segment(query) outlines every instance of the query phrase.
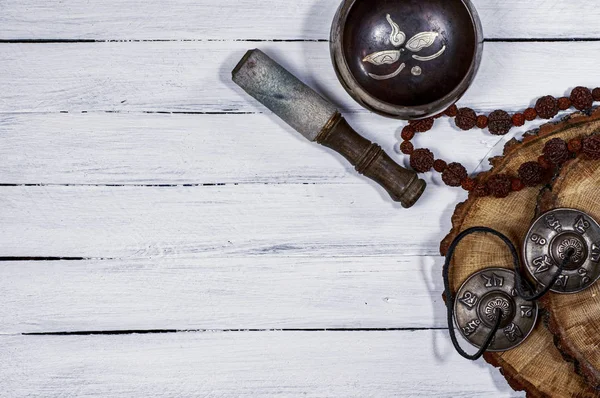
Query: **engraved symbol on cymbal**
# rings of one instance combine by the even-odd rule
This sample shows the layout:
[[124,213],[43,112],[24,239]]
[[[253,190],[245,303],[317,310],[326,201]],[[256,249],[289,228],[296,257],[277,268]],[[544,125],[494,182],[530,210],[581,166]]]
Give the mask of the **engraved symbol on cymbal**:
[[545,216],[546,226],[551,229],[559,233],[561,233],[563,230],[562,226],[560,222],[556,217],[555,214],[549,214]]
[[530,318],[533,316],[533,312],[534,308],[535,307],[527,305],[523,305],[519,308],[521,308],[521,317],[525,317]]
[[[386,50],[372,53],[364,57],[362,61],[368,63],[379,66],[388,64],[389,65],[399,62],[402,54],[406,50],[416,53],[431,46],[439,35],[437,32],[429,31],[431,32],[422,32],[418,33],[407,41],[403,48],[396,50]],[[406,38],[406,34],[400,30],[399,25],[392,20],[391,16],[387,13],[386,18],[392,29],[390,40],[391,44],[395,47],[401,47],[405,42]],[[406,63],[402,62],[394,72],[386,75],[380,75],[369,73],[370,77],[376,80],[385,80],[393,78],[399,75],[406,67]],[[423,56],[413,53],[412,58],[418,61],[423,62],[431,61],[441,56],[446,50],[445,43],[438,52],[428,56]],[[411,69],[412,76],[421,76],[422,70],[420,67],[416,66]]]
[[494,273],[492,273],[491,277],[485,274],[481,274],[485,281],[485,287],[489,288],[494,287],[502,287],[504,283],[504,278],[501,277]]
[[531,241],[540,245],[541,246],[543,246],[547,244],[548,243],[546,239],[536,234],[533,234],[531,237]]
[[596,263],[600,262],[600,247],[597,243],[593,243],[590,257],[591,261]]
[[533,260],[533,265],[537,267],[536,268],[534,272],[536,274],[545,272],[549,270],[554,264],[550,257],[546,255],[544,255]]
[[469,291],[466,291],[461,299],[460,297],[459,301],[470,309],[474,307],[478,300],[478,296]]
[[515,342],[519,339],[523,337],[523,334],[519,327],[514,323],[513,323],[504,329],[504,333],[507,339],[511,342]]
[[591,224],[590,222],[586,220],[583,216],[579,216],[576,221],[574,227],[574,228],[578,233],[583,234],[590,228]]
[[557,267],[562,265],[563,271],[550,289],[556,293],[576,293],[588,288],[600,278],[600,224],[589,215],[576,209],[564,208],[558,208],[548,211],[533,222],[523,242],[522,252],[525,265],[531,276],[540,284],[546,286],[551,283]]
[[493,334],[494,339],[489,348],[490,351],[503,351],[514,348],[524,340],[531,332],[535,326],[538,313],[538,308],[535,302],[528,301],[517,295],[515,290],[516,274],[510,269],[491,267],[479,271],[469,277],[457,291],[454,303],[454,320],[461,335],[474,346],[481,348],[498,323],[498,328]]
[[580,282],[580,286],[583,287],[590,283],[591,279],[588,275],[588,270],[584,268],[581,268],[577,270],[577,272],[581,278]]
[[465,336],[469,336],[477,331],[478,327],[481,325],[481,321],[479,319],[475,319],[471,321],[462,329]]
[[557,288],[561,288],[562,290],[566,290],[569,277],[568,275],[560,275],[557,280],[556,279],[555,285]]

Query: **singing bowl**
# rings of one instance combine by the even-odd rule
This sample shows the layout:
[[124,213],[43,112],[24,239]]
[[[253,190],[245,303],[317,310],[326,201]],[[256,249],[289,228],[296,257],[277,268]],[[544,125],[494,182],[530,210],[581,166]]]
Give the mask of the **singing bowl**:
[[428,117],[443,111],[458,100],[465,92],[474,80],[481,61],[483,46],[483,34],[480,19],[470,0],[344,0],[338,9],[332,25],[330,43],[332,61],[338,77],[347,92],[360,104],[367,109],[382,115],[399,119],[416,119]]

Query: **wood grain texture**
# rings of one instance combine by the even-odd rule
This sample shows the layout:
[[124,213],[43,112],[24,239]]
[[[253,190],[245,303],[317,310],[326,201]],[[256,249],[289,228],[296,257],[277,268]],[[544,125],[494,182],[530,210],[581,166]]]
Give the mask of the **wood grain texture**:
[[252,185],[202,187],[74,187],[56,186],[34,187],[3,187],[1,196],[0,233],[3,237],[2,256],[55,256],[107,258],[194,257],[262,256],[275,254],[316,257],[331,256],[384,256],[435,255],[442,232],[448,227],[452,206],[462,195],[461,191],[431,186],[420,202],[409,211],[388,199],[385,191],[378,192],[365,185],[306,184],[288,185]]
[[[443,187],[437,176],[426,175],[430,186],[418,206],[407,212],[392,204],[381,189],[354,174],[346,163],[326,149],[307,143],[233,85],[229,72],[248,48],[259,47],[341,107],[355,128],[389,152],[396,148],[402,124],[367,114],[347,96],[334,76],[326,40],[338,1],[237,1],[181,0],[156,1],[8,0],[0,1],[0,184],[42,184],[46,186],[0,186],[0,256],[94,257],[83,261],[0,261],[0,396],[156,397],[161,396],[323,396],[522,397],[509,388],[495,368],[462,360],[451,348],[446,331],[290,332],[225,332],[74,336],[22,336],[23,332],[147,329],[413,328],[444,327],[437,243],[450,227],[450,211],[465,194]],[[461,103],[480,111],[523,109],[541,94],[563,95],[572,85],[596,86],[598,42],[487,43],[479,78]],[[487,38],[545,39],[599,38],[599,11],[594,2],[546,0],[473,0],[480,13]],[[441,157],[462,162],[474,171],[499,139],[486,133],[460,134],[444,120],[431,134],[417,136],[415,144],[432,148]],[[29,41],[76,41],[72,43],[33,43]]]
[[[1,95],[0,100],[0,112],[114,111],[189,112],[266,112],[265,108],[253,100],[231,81],[231,72],[248,48],[259,47],[306,83],[330,99],[345,112],[366,112],[346,94],[336,77],[330,60],[328,43],[314,42],[287,43],[209,42],[122,42],[116,43],[0,44],[0,57],[3,61],[3,72],[0,76]],[[536,98],[548,94],[563,96],[571,87],[582,85],[593,87],[597,86],[597,62],[593,54],[600,52],[600,42],[493,43],[486,43],[480,71],[472,86],[460,103],[481,111],[491,111],[499,108],[516,111],[524,109]],[[568,54],[558,62],[556,54]]]
[[[0,5],[0,39],[86,39],[109,40],[196,39],[214,39],[221,40],[242,39],[325,40],[329,38],[329,28],[340,1],[336,0],[323,1],[313,0],[292,3],[275,0],[267,0],[258,3],[250,0],[216,2],[208,0],[172,0],[165,2],[130,0],[124,1],[110,0],[94,3],[92,9],[89,2],[82,0],[50,1],[42,3],[32,0],[5,0]],[[481,17],[486,38],[545,38],[598,37],[600,32],[597,22],[600,13],[592,2],[580,0],[564,1],[533,0],[525,2],[518,0],[509,0],[499,3],[493,0],[473,0]]]
[[422,331],[418,332],[299,332],[193,333],[154,335],[103,336],[0,336],[0,371],[2,375],[2,391],[13,397],[58,397],[75,395],[79,397],[240,396],[267,397],[276,396],[343,397],[519,397],[502,383],[499,371],[465,361],[452,351],[445,331]]
[[[595,283],[585,290],[576,294],[548,294],[542,301],[550,316],[549,329],[555,334],[558,347],[565,355],[568,360],[575,360],[576,368],[588,381],[593,386],[600,389],[600,356],[597,348],[600,344],[600,339],[597,332],[600,315],[599,309],[600,289],[599,283]],[[579,158],[565,165],[559,176],[541,202],[544,211],[562,207],[573,208],[583,211],[596,220],[600,220],[600,198],[598,188],[600,181],[600,166],[597,161],[591,161]],[[592,132],[597,132],[598,123],[582,131],[582,135]]]
[[300,258],[272,256],[260,258],[211,258],[188,260],[156,258],[140,260],[37,261],[3,262],[0,268],[0,289],[2,296],[0,333],[63,332],[84,331],[189,329],[291,329],[436,328],[445,327],[444,308],[440,297],[442,288],[438,275],[442,259],[438,257],[382,257]]
[[[358,176],[353,167],[335,152],[310,142],[272,115],[259,114],[243,115],[217,115],[113,114],[109,113],[61,114],[24,113],[20,114],[0,114],[0,128],[3,134],[0,149],[0,184],[127,184],[131,185],[192,184],[278,184],[317,183],[356,184],[358,190],[371,183],[366,178]],[[470,171],[474,170],[500,138],[485,132],[462,133],[448,120],[439,120],[431,132],[415,137],[415,143],[431,148],[438,156],[461,161]],[[405,155],[396,154],[402,123],[370,114],[349,114],[352,126],[368,139],[378,142],[399,164],[407,164]],[[425,175],[435,185],[440,180]],[[452,146],[443,138],[452,136]]]
[[[495,366],[501,367],[509,383],[516,389],[525,389],[530,397],[591,397],[600,396],[600,392],[594,390],[586,384],[584,379],[576,374],[573,364],[564,360],[561,354],[554,344],[553,337],[541,322],[536,327],[530,335],[521,345],[510,351],[498,353],[485,353],[485,359]],[[518,248],[536,216],[537,200],[539,193],[539,188],[527,188],[502,199],[490,197],[480,198],[471,197],[465,202],[458,205],[452,219],[454,228],[442,243],[441,248],[442,254],[446,253],[449,244],[460,232],[470,227],[482,225],[495,229],[509,237]],[[522,163],[537,159],[546,141],[551,138],[561,138],[567,140],[580,135],[582,129],[590,130],[597,129],[600,125],[600,112],[596,111],[592,116],[574,114],[568,119],[556,124],[545,124],[540,130],[528,135],[522,142],[511,142],[506,148],[504,156],[493,160],[493,169],[481,178],[500,173],[515,174]],[[464,239],[455,253],[450,274],[451,287],[455,292],[469,276],[478,271],[491,265],[512,268],[512,258],[506,247],[499,239],[487,235],[473,235]]]

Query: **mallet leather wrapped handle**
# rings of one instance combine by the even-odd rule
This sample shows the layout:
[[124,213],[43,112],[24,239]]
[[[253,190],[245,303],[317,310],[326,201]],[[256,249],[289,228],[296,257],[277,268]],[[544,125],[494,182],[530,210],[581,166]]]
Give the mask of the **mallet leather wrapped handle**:
[[262,52],[258,50],[249,50],[232,72],[233,81],[304,136],[311,141],[315,141],[336,151],[346,158],[355,167],[358,172],[370,178],[382,186],[389,194],[393,200],[399,202],[406,208],[411,207],[420,197],[426,186],[425,182],[417,177],[415,172],[402,167],[395,162],[376,144],[372,143],[353,130],[334,106]]

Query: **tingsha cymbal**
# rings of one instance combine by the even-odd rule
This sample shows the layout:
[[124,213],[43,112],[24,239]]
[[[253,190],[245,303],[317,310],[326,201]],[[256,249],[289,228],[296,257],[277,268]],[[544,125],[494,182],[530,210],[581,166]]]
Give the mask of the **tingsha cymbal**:
[[457,293],[454,309],[454,320],[462,335],[467,341],[476,347],[481,348],[494,327],[497,319],[497,309],[501,310],[501,322],[488,351],[504,351],[512,349],[522,343],[535,327],[538,311],[537,303],[525,300],[519,297],[515,289],[515,271],[503,268],[487,268],[474,274],[466,280]]
[[553,276],[558,270],[558,265],[565,261],[567,254],[572,257],[551,290],[557,293],[575,293],[586,289],[600,278],[600,225],[591,217],[585,213],[574,209],[561,208],[549,211],[541,216],[534,222],[526,236],[523,246],[523,257],[526,268],[534,279],[546,287],[551,281]]

